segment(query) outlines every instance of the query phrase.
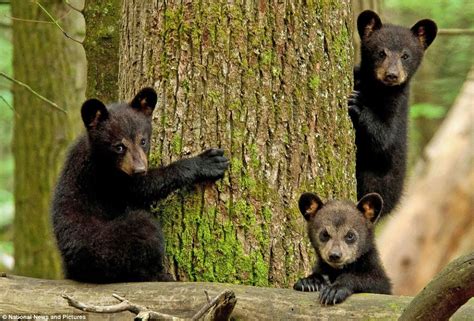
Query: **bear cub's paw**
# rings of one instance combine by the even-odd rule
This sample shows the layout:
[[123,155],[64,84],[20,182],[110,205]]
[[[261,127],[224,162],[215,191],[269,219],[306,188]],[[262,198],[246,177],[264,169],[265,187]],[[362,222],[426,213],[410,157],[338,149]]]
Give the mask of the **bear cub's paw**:
[[362,106],[361,99],[361,95],[359,91],[353,90],[348,99],[348,107],[349,115],[353,121],[358,119],[360,115]]
[[294,290],[306,292],[313,292],[320,291],[324,288],[325,284],[318,278],[310,276],[308,277],[299,279],[294,285],[293,288]]
[[320,293],[320,297],[319,300],[321,304],[326,305],[332,305],[343,302],[348,297],[352,294],[351,290],[345,286],[337,284],[333,284],[323,288]]
[[205,181],[207,180],[212,181],[220,179],[224,177],[225,170],[229,167],[229,161],[224,155],[224,150],[220,149],[213,148],[205,151],[196,157],[195,158],[197,165],[197,179],[200,181]]

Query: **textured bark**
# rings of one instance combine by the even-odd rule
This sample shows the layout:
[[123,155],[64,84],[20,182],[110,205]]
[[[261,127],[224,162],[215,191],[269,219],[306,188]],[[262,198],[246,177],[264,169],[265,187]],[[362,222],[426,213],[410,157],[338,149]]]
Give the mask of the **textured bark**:
[[406,197],[385,227],[378,241],[382,260],[393,283],[395,294],[414,295],[419,291],[449,262],[457,257],[474,251],[474,166],[474,151],[473,147],[474,128],[472,124],[472,103],[474,99],[474,69],[470,74],[457,101],[450,111],[437,133],[425,150],[423,158],[417,166],[416,173],[412,178],[406,192]]
[[400,319],[405,320],[445,321],[449,320],[452,315],[471,298],[474,297],[474,252],[470,254],[459,258],[452,262],[427,285],[412,301],[405,310]]
[[[0,318],[4,313],[15,314],[81,314],[82,312],[68,306],[67,302],[61,296],[66,294],[84,303],[98,305],[116,304],[118,301],[112,297],[113,292],[136,304],[145,306],[154,311],[174,315],[178,317],[190,317],[200,309],[207,301],[204,291],[207,291],[211,298],[225,290],[234,291],[237,301],[232,316],[235,320],[328,320],[334,321],[359,320],[396,320],[411,301],[410,297],[368,294],[355,294],[342,304],[331,307],[321,306],[317,300],[318,293],[305,293],[287,289],[267,288],[237,285],[198,282],[194,283],[179,282],[175,283],[130,283],[99,285],[85,284],[64,280],[58,281],[44,280],[10,276],[6,278],[0,277]],[[134,314],[127,312],[117,314],[87,314],[89,320],[130,320]],[[471,320],[474,313],[474,302],[469,302],[455,313],[452,320]]]
[[[51,232],[49,208],[52,190],[67,147],[73,138],[79,124],[78,120],[80,101],[83,100],[85,83],[81,71],[86,65],[81,45],[66,38],[54,24],[38,23],[30,23],[13,20],[14,68],[14,77],[30,86],[38,92],[69,112],[66,114],[59,112],[24,88],[15,84],[13,88],[14,106],[18,114],[15,118],[12,147],[15,159],[14,180],[15,209],[14,228],[15,270],[17,274],[52,278],[60,276],[60,261]],[[59,22],[74,38],[80,30],[80,15],[72,13],[66,14],[71,10],[61,0],[40,2],[54,17],[65,17]],[[12,1],[12,16],[25,19],[38,20],[49,20],[37,5],[29,1]]]
[[154,115],[155,135],[151,163],[162,165],[213,146],[223,147],[231,161],[230,169],[224,180],[215,187],[196,187],[193,193],[184,192],[161,203],[157,209],[166,234],[169,267],[179,280],[238,282],[247,284],[288,286],[311,269],[310,247],[305,232],[305,223],[297,209],[296,201],[301,192],[309,190],[318,192],[324,197],[350,197],[354,195],[354,155],[352,127],[347,116],[346,98],[352,86],[351,10],[349,1],[318,1],[306,3],[267,1],[166,1],[153,2],[137,0],[124,2],[120,70],[120,97],[126,100],[144,85],[157,87],[161,97]]
[[83,12],[86,23],[86,36],[84,40],[84,47],[88,63],[87,66],[87,83],[86,96],[98,98],[108,103],[117,101],[118,97],[118,79],[119,57],[119,45],[121,9],[122,0],[86,0]]

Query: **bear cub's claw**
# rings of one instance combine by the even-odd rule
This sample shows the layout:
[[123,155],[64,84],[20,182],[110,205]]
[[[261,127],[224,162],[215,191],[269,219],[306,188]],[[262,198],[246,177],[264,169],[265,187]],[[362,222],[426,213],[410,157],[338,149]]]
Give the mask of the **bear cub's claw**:
[[293,286],[294,290],[306,292],[313,292],[320,291],[324,288],[324,284],[320,279],[313,277],[309,276],[309,277],[299,279]]
[[353,90],[348,99],[348,108],[349,114],[352,120],[352,121],[357,120],[360,114],[362,105],[361,100],[361,96],[359,91]]
[[352,294],[352,291],[348,288],[344,286],[336,284],[335,284],[325,287],[321,290],[319,300],[321,304],[326,305],[332,305],[343,302],[348,297]]

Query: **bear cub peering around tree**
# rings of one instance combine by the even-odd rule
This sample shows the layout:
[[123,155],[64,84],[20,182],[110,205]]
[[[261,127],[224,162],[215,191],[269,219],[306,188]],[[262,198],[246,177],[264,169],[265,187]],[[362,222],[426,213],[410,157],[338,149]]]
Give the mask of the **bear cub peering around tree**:
[[70,150],[56,188],[52,206],[52,215],[54,231],[62,257],[67,278],[85,282],[100,283],[137,281],[172,280],[171,276],[165,272],[163,260],[164,252],[164,238],[159,224],[149,211],[150,204],[154,201],[164,198],[175,190],[184,186],[205,181],[212,181],[222,178],[229,162],[220,149],[210,149],[195,157],[180,160],[162,168],[148,169],[148,158],[152,128],[151,117],[157,101],[157,94],[152,88],[143,88],[130,103],[117,103],[106,107],[101,101],[94,99],[87,100],[82,106],[81,113],[88,134],[81,136]]
[[379,258],[374,239],[374,226],[381,213],[383,205],[382,197],[375,193],[366,194],[356,205],[349,201],[334,200],[323,203],[317,195],[312,193],[303,193],[299,200],[299,208],[307,223],[307,229],[310,240],[317,257],[317,261],[312,274],[297,281],[294,285],[295,290],[308,292],[319,291],[319,299],[322,304],[330,305],[342,302],[353,293],[370,293],[391,294],[391,283],[384,270]]
[[385,203],[382,215],[389,213],[393,210],[401,196],[403,188],[406,168],[407,150],[407,122],[409,87],[409,82],[420,64],[425,51],[435,38],[437,33],[437,25],[432,21],[427,19],[419,21],[410,29],[399,26],[387,24],[382,24],[381,20],[375,12],[368,10],[360,14],[357,21],[358,32],[361,39],[361,63],[354,71],[354,90],[349,100],[349,112],[355,131],[357,151],[356,162],[357,194],[358,198],[370,192],[376,192],[381,195]]

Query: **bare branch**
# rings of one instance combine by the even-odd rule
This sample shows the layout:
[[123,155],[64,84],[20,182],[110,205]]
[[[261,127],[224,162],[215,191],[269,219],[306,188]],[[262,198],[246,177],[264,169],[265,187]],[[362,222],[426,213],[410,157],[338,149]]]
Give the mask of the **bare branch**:
[[137,315],[134,319],[141,320],[155,319],[162,320],[176,320],[174,321],[185,320],[180,318],[179,318],[166,314],[150,310],[146,307],[139,305],[130,303],[129,301],[122,297],[116,294],[112,294],[112,296],[123,303],[124,302],[125,302],[129,305],[130,309],[128,311],[138,314]]
[[[22,22],[38,23],[45,24],[53,24],[56,22],[54,22],[43,20],[28,19],[16,17],[5,15],[2,16],[11,20]],[[71,11],[72,10],[68,11],[57,19],[54,21],[60,21],[67,17],[71,12]]]
[[203,317],[209,310],[211,314],[211,320],[229,320],[231,314],[236,303],[234,291],[226,290],[205,305],[190,319],[185,319],[167,314],[154,311],[151,310],[146,307],[132,303],[123,297],[116,294],[112,294],[112,296],[121,302],[115,305],[99,306],[86,304],[74,299],[68,295],[64,294],[61,296],[68,301],[69,305],[82,311],[98,313],[117,313],[127,311],[136,314],[135,320],[160,320],[173,321],[198,320]]
[[5,17],[12,20],[16,21],[25,22],[37,23],[52,24],[52,22],[43,20],[39,20],[29,19],[20,18],[11,16],[4,15],[4,17]]
[[18,117],[19,115],[12,105],[8,103],[8,102],[4,97],[0,95],[0,100],[2,100]]
[[82,42],[72,37],[62,28],[54,17],[43,7],[39,1],[36,1],[36,3],[42,10],[51,20],[51,22],[57,26],[65,36],[71,40],[76,42],[80,44],[82,44]]
[[115,313],[120,312],[127,311],[131,308],[128,301],[123,301],[117,304],[113,305],[105,306],[101,306],[89,305],[76,300],[68,295],[64,294],[63,293],[62,297],[67,300],[69,305],[78,309],[86,312],[105,313]]
[[28,85],[24,83],[9,76],[3,72],[0,72],[0,76],[2,76],[7,79],[25,88],[33,94],[42,100],[47,103],[55,109],[56,109],[66,114],[67,114],[67,111],[57,105],[57,104],[43,96],[34,90]]
[[236,302],[234,291],[226,290],[220,294],[201,308],[191,319],[192,321],[198,320],[208,312],[211,308],[216,307],[214,311],[222,306],[225,306],[229,304],[229,301],[232,301],[232,307],[228,316],[229,318],[235,304]]
[[83,9],[80,9],[72,5],[69,0],[65,0],[66,5],[71,8],[71,9],[80,13],[83,13]]
[[439,35],[448,35],[446,36],[462,35],[473,36],[474,34],[474,29],[459,29],[451,28],[449,29],[439,29],[437,33]]
[[86,312],[103,313],[117,313],[127,311],[136,314],[135,320],[147,320],[152,319],[157,320],[184,321],[184,319],[178,318],[170,315],[149,310],[148,308],[139,305],[133,304],[124,298],[116,294],[112,296],[121,302],[114,305],[103,306],[89,305],[76,300],[69,296],[63,293],[62,297],[67,300],[69,305],[78,309]]

